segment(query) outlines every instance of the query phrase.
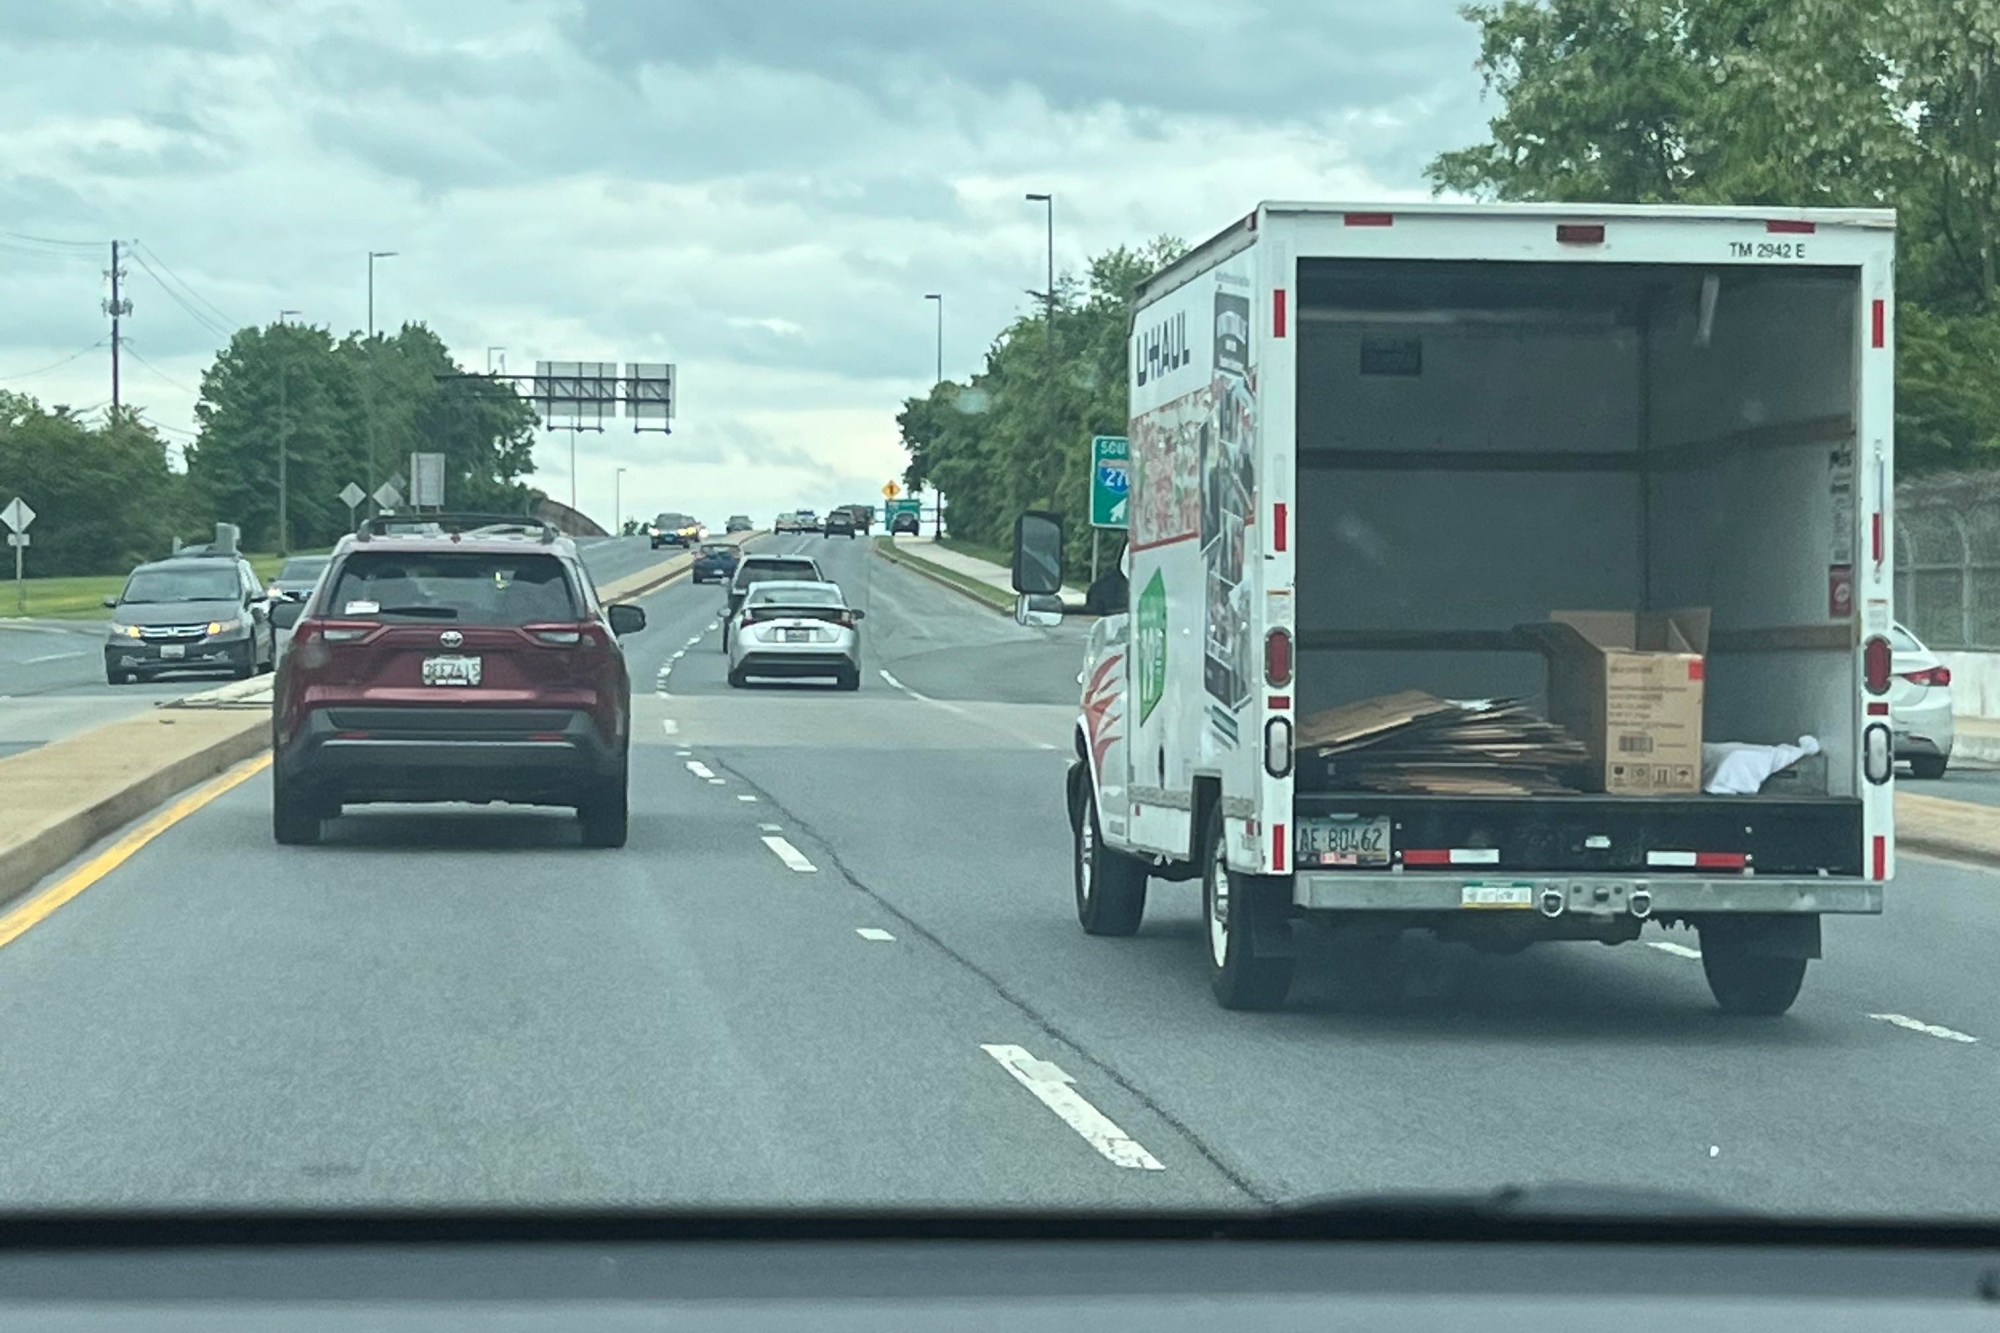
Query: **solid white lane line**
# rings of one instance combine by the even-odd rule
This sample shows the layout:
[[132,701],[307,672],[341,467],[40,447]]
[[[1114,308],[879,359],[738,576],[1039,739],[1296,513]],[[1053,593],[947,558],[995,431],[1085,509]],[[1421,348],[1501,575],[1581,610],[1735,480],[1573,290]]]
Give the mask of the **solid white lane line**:
[[685,766],[692,774],[700,778],[707,779],[715,776],[712,770],[698,760],[689,760]]
[[905,685],[886,669],[878,669],[878,675],[890,686],[922,701],[931,702],[927,697]]
[[79,658],[86,655],[82,650],[69,652],[46,654],[27,658],[22,660],[22,665],[30,665]]
[[780,835],[766,834],[761,840],[789,869],[801,873],[814,873],[817,869],[801,852],[786,839]]
[[1977,1044],[1979,1039],[1968,1034],[1896,1013],[1870,1013],[1869,1017],[1876,1020],[1883,1021],[1902,1028],[1938,1038],[1966,1044]]
[[743,793],[745,794],[738,794],[736,799],[740,802],[750,803],[754,803],[758,801],[758,797],[752,794]]
[[1645,941],[1649,946],[1662,952],[1678,957],[1697,960],[1701,958],[1700,950],[1669,941]]
[[679,734],[679,726],[677,721],[670,718],[662,719],[664,734],[668,736],[673,736]]
[[1038,1059],[1018,1045],[984,1044],[982,1049],[1103,1156],[1119,1168],[1164,1170],[1163,1164],[1074,1090],[1072,1077],[1052,1063]]
[[887,931],[871,927],[857,928],[856,933],[864,940],[872,942],[894,942],[895,937]]

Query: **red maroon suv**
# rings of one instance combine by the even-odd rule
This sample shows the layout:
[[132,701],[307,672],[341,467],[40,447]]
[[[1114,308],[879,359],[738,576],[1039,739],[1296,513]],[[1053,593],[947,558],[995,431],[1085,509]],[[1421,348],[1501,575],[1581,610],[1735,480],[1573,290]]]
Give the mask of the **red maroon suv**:
[[635,605],[602,606],[572,543],[548,525],[479,516],[444,516],[435,520],[443,530],[397,531],[395,519],[378,519],[338,544],[310,602],[282,605],[277,621],[297,620],[276,676],[273,719],[273,832],[279,844],[312,844],[345,802],[494,801],[574,806],[586,846],[615,847],[626,843],[631,686],[617,636],[644,628],[644,611]]

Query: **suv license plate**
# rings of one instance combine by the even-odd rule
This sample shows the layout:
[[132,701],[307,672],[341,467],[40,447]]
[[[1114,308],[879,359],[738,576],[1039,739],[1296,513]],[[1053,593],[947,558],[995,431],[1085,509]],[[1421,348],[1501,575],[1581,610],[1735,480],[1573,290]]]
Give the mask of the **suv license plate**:
[[1300,821],[1294,862],[1300,866],[1387,866],[1390,862],[1390,817],[1382,816],[1317,816]]
[[439,656],[424,659],[422,666],[422,680],[425,685],[448,686],[477,686],[481,683],[482,659],[475,656]]

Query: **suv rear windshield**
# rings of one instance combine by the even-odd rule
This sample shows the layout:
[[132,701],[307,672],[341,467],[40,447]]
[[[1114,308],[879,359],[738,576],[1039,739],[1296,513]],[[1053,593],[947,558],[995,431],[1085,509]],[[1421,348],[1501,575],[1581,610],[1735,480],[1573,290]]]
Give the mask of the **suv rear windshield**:
[[820,571],[811,559],[787,559],[753,558],[740,563],[733,585],[738,592],[746,589],[752,582],[790,580],[813,582],[820,581]]
[[341,567],[320,614],[338,618],[392,621],[436,621],[513,626],[544,622],[571,622],[581,619],[576,595],[562,561],[546,553],[411,552],[373,551],[350,554]]

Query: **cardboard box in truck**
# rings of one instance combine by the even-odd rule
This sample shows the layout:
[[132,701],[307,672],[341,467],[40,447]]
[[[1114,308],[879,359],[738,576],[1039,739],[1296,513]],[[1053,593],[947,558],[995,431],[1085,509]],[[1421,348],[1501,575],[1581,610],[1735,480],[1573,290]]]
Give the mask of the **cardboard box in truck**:
[[1704,609],[1671,612],[1555,611],[1547,624],[1529,627],[1548,659],[1548,715],[1590,750],[1586,789],[1617,795],[1699,793],[1701,786],[1705,658],[1710,614]]

